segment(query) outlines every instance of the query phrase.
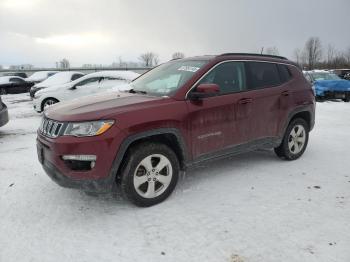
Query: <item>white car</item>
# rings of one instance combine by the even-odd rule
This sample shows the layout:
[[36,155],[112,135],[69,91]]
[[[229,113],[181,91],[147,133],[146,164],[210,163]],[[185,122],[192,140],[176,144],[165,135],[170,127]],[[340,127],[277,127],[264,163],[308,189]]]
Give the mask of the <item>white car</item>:
[[26,79],[27,82],[31,82],[38,83],[43,81],[57,73],[57,71],[39,71],[32,74],[32,75],[27,78]]
[[48,88],[38,91],[34,96],[33,105],[35,111],[40,112],[44,111],[45,108],[59,102],[71,100],[77,98],[84,96],[106,91],[120,87],[121,88],[125,88],[125,86],[140,75],[134,72],[128,71],[102,71],[100,72],[92,73],[84,76],[74,81],[61,85],[52,86]]
[[84,74],[80,72],[70,71],[66,71],[62,72],[59,72],[50,77],[43,81],[34,85],[31,89],[30,92],[30,96],[33,97],[36,92],[42,89],[47,88],[51,86],[64,84],[75,80],[83,76],[84,76]]

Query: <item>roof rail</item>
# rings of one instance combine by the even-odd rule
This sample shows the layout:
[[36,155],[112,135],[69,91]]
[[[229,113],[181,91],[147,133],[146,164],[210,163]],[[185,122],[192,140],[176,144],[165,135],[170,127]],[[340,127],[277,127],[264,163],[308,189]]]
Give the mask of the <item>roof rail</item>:
[[279,59],[288,60],[286,57],[274,55],[265,54],[249,53],[225,53],[218,56],[222,56],[234,55],[247,56],[259,56],[264,57],[275,58]]

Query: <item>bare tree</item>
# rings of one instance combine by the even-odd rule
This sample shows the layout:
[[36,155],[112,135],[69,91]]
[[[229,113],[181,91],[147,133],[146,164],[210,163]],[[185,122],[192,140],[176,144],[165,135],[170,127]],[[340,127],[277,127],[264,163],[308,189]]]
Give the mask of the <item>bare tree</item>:
[[300,48],[296,48],[293,52],[293,57],[295,61],[298,65],[302,66],[302,50]]
[[184,53],[180,52],[176,52],[172,55],[172,59],[180,59],[185,58],[185,57]]
[[153,63],[154,65],[158,65],[159,63],[159,56],[157,55],[155,55],[153,59]]
[[333,67],[334,65],[334,59],[336,55],[336,51],[333,45],[329,44],[327,47],[327,66],[329,67]]
[[350,67],[350,48],[349,46],[345,53],[345,56],[344,54],[347,64],[347,66]]
[[127,63],[124,61],[123,62],[122,56],[119,56],[118,58],[119,62],[118,60],[118,66],[121,68],[127,67]]
[[64,58],[65,59],[60,60],[62,61],[56,62],[56,67],[58,68],[65,69],[69,69],[70,67],[70,63],[68,59]]
[[310,70],[314,69],[317,64],[321,61],[322,57],[322,47],[320,39],[317,37],[310,37],[306,42],[304,51],[307,58],[308,67]]
[[279,55],[279,53],[278,48],[274,46],[275,47],[270,47],[266,48],[265,54],[272,55]]
[[158,55],[152,52],[146,52],[148,53],[141,54],[139,58],[139,59],[143,64],[144,66],[148,67],[152,67],[153,65],[157,65],[159,63],[159,59]]

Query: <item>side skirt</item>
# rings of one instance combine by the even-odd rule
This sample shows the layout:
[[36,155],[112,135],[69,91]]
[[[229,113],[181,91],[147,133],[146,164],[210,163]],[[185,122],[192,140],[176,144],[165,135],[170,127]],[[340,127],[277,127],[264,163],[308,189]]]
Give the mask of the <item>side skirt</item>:
[[282,140],[282,138],[274,137],[267,137],[269,138],[265,138],[252,141],[242,144],[231,146],[215,152],[203,155],[202,155],[191,162],[187,162],[186,164],[186,168],[191,168],[205,161],[210,161],[218,159],[226,158],[232,156],[248,152],[254,151],[258,149],[269,149],[277,147],[281,144]]

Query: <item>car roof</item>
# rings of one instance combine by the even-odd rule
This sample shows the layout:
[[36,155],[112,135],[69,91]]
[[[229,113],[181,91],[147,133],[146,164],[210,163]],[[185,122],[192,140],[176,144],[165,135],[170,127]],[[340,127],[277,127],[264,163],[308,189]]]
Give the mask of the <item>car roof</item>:
[[232,59],[233,60],[256,60],[266,62],[271,62],[288,64],[293,65],[299,68],[300,68],[297,64],[289,60],[285,57],[281,56],[264,54],[250,53],[222,53],[224,54],[216,55],[210,55],[198,56],[186,58],[183,60],[200,60],[219,61],[223,61]]
[[18,78],[24,80],[24,78],[17,76],[1,76],[0,79],[0,84],[9,83],[10,79],[13,78]]
[[132,80],[137,77],[139,76],[139,74],[132,71],[128,71],[124,70],[119,71],[115,70],[117,71],[101,71],[88,74],[87,74],[83,77],[79,79],[81,80],[86,78],[95,77],[111,77],[120,78],[124,78],[127,80]]

